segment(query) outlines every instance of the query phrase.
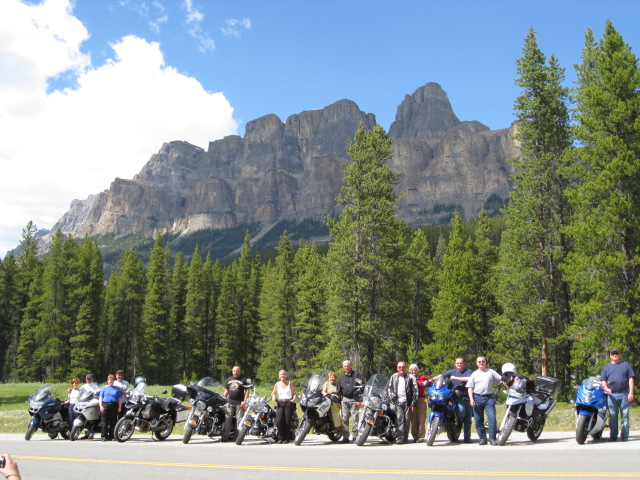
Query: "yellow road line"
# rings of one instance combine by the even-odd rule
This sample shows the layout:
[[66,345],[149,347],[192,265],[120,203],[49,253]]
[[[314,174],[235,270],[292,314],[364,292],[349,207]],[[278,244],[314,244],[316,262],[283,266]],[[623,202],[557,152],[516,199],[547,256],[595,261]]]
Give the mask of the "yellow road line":
[[398,475],[424,475],[465,476],[524,477],[577,477],[588,478],[625,477],[636,478],[640,477],[640,472],[533,472],[511,471],[476,471],[446,470],[441,471],[435,470],[405,470],[337,468],[270,466],[230,465],[202,464],[166,462],[156,462],[76,458],[32,456],[15,455],[14,458],[23,459],[89,463],[99,463],[135,465],[202,468],[217,469],[240,470],[280,471],[295,472],[322,473],[371,474]]

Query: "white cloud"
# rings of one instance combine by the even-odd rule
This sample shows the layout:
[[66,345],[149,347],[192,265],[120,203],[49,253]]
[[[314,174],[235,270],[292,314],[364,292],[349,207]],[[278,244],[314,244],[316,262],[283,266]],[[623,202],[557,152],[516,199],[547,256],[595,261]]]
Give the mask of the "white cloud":
[[184,8],[187,13],[187,17],[185,23],[187,27],[187,33],[197,41],[199,50],[203,53],[209,53],[215,51],[215,42],[204,29],[202,25],[205,17],[203,13],[194,7],[192,0],[184,0]]
[[[159,45],[134,36],[125,37],[113,45],[114,57],[101,66],[89,67],[89,58],[81,53],[80,48],[88,33],[73,15],[67,0],[46,0],[42,6],[28,8],[15,0],[1,0],[0,10],[0,112],[0,253],[17,245],[21,230],[31,219],[41,228],[50,227],[68,208],[71,200],[107,189],[115,177],[132,178],[165,141],[184,140],[205,148],[210,141],[238,131],[232,108],[222,93],[207,92],[198,81],[166,65]],[[47,94],[47,78],[71,71],[76,75],[77,87]],[[7,65],[12,65],[11,76],[3,75]]]
[[241,20],[237,19],[230,19],[226,20],[225,25],[227,26],[221,27],[222,33],[226,36],[232,36],[239,39],[242,33],[241,30],[243,28],[247,30],[251,30],[251,21],[248,17]]

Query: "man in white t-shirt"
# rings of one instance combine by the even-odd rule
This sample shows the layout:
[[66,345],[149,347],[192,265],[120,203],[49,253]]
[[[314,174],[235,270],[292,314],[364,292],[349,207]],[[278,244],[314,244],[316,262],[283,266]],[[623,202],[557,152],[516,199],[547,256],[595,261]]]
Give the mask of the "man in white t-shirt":
[[496,445],[497,424],[496,419],[495,400],[493,396],[493,386],[501,383],[502,379],[501,375],[491,369],[487,368],[487,361],[485,356],[479,356],[476,361],[478,369],[472,373],[466,384],[469,394],[470,404],[473,408],[476,427],[480,441],[480,445],[487,445],[486,430],[484,426],[484,414],[486,411],[489,428],[489,444]]

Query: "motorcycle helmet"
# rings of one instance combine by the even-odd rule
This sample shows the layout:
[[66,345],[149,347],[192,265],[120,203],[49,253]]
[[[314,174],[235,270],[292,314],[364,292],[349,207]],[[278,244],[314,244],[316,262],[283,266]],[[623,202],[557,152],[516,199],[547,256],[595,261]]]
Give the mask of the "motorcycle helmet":
[[517,374],[517,370],[515,365],[511,363],[504,363],[501,370],[503,375],[509,374],[509,373],[513,374]]
[[135,378],[134,383],[134,387],[138,385],[140,383],[147,383],[146,378],[143,376],[139,376]]

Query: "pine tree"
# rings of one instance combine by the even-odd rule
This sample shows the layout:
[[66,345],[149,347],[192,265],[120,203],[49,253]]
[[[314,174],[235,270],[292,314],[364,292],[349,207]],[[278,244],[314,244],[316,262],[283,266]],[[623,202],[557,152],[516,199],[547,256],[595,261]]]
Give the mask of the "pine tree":
[[170,328],[168,333],[169,343],[175,347],[169,350],[168,361],[175,371],[183,377],[187,377],[187,359],[189,355],[190,349],[185,333],[186,297],[186,291],[188,279],[188,265],[185,264],[181,253],[178,253],[174,261],[169,293],[170,301],[170,309],[169,322]]
[[205,273],[199,248],[196,246],[189,265],[188,280],[186,291],[185,314],[185,331],[186,343],[189,347],[189,353],[186,358],[186,364],[185,369],[188,375],[204,376],[207,367],[206,350],[206,340],[207,308],[208,304]]
[[216,341],[215,370],[220,378],[226,378],[235,364],[239,363],[240,355],[239,334],[238,329],[239,325],[238,312],[236,302],[238,262],[234,261],[231,265],[227,267],[224,271],[216,313],[216,330],[217,336]]
[[401,307],[397,302],[401,271],[398,260],[404,248],[406,228],[397,217],[397,196],[394,189],[398,178],[385,163],[391,158],[391,139],[379,125],[367,133],[361,124],[348,148],[348,153],[353,162],[345,165],[344,185],[337,200],[344,205],[339,221],[329,221],[332,240],[328,253],[329,289],[328,319],[330,323],[331,341],[323,357],[349,358],[357,369],[366,375],[375,370],[386,368],[396,360],[403,333],[399,329],[397,320],[401,314]]
[[14,352],[17,347],[15,335],[15,331],[19,328],[21,317],[21,310],[19,294],[19,268],[14,254],[11,251],[0,264],[0,381],[7,381],[12,374],[13,362],[9,352]]
[[581,64],[577,66],[578,79],[575,134],[579,142],[575,165],[576,186],[568,194],[575,213],[569,232],[575,244],[575,251],[568,256],[566,269],[575,299],[572,305],[575,318],[572,335],[576,340],[573,351],[575,365],[591,368],[594,363],[605,363],[603,352],[614,345],[630,352],[626,358],[632,364],[640,361],[640,309],[640,219],[638,215],[640,208],[640,74],[638,60],[611,22],[607,21],[602,39],[595,43],[591,29],[587,31]]

